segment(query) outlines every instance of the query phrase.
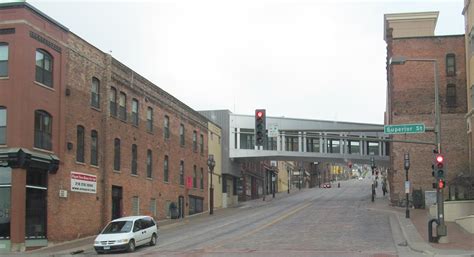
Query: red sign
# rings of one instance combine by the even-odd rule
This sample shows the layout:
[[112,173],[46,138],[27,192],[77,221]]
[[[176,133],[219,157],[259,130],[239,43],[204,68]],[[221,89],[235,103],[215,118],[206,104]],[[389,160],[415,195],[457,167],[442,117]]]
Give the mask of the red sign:
[[189,176],[187,176],[186,179],[186,188],[191,189],[193,188],[193,178]]

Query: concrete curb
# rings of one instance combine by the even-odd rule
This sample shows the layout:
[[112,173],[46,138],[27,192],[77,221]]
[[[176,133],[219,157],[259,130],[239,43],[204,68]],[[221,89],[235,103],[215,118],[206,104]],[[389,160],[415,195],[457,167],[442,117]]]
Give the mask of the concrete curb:
[[407,243],[407,246],[413,251],[424,254],[428,256],[439,257],[446,257],[450,256],[455,257],[474,257],[474,252],[461,250],[451,250],[437,249],[433,247],[424,241],[419,234],[412,222],[404,217],[402,213],[396,211],[376,209],[377,208],[367,208],[368,210],[382,212],[386,212],[391,214],[395,216],[398,222],[401,231],[403,236]]

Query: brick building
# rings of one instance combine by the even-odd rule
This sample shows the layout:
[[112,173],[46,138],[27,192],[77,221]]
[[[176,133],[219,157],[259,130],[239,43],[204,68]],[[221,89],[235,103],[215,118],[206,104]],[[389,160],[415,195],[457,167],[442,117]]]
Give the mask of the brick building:
[[207,162],[208,152],[208,138],[207,119],[112,57],[91,45],[54,20],[25,2],[0,4],[0,251],[22,251],[26,248],[44,246],[50,241],[64,241],[95,234],[111,219],[126,215],[148,214],[162,220],[169,217],[169,204],[175,201],[181,214],[185,215],[207,211],[208,185]]
[[[458,174],[468,171],[468,151],[467,136],[465,132],[466,121],[465,116],[467,107],[466,100],[466,81],[464,35],[435,36],[434,31],[439,12],[386,14],[384,19],[385,25],[385,40],[387,44],[387,100],[385,124],[398,124],[423,123],[428,127],[434,127],[434,102],[434,62],[407,61],[404,65],[390,65],[389,60],[393,57],[401,57],[423,59],[436,59],[439,69],[438,76],[441,111],[441,149],[446,161],[447,177],[447,186]],[[391,202],[398,203],[404,199],[404,190],[405,172],[403,166],[404,153],[410,153],[411,166],[409,172],[409,178],[412,184],[412,189],[432,190],[434,179],[431,175],[431,166],[434,157],[433,153],[434,145],[395,143],[390,143],[391,169],[388,174],[390,189]],[[397,135],[391,138],[398,140],[414,140],[434,143],[435,137],[433,132],[427,132],[419,134]],[[445,190],[445,197],[449,196],[449,190]]]

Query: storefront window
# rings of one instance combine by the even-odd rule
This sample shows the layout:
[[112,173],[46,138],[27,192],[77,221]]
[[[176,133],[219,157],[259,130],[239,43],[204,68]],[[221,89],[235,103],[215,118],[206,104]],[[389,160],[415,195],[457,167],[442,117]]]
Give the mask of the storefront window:
[[7,167],[0,167],[0,239],[10,239],[10,226],[11,218],[10,220],[11,208],[11,168]]
[[46,222],[47,214],[46,210],[47,208],[46,204],[47,188],[47,172],[42,170],[36,170],[32,169],[27,171],[26,199],[26,228],[25,234],[26,238],[31,239],[42,239],[46,238]]

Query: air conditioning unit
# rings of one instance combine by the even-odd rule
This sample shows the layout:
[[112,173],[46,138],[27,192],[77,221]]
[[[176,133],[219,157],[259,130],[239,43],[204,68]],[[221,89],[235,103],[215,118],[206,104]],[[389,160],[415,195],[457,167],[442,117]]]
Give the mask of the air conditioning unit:
[[68,191],[66,190],[59,190],[59,197],[62,198],[67,198],[67,195]]

